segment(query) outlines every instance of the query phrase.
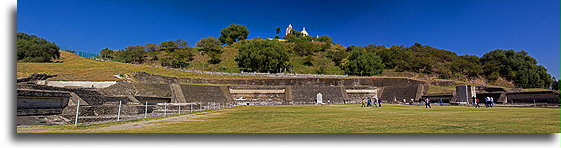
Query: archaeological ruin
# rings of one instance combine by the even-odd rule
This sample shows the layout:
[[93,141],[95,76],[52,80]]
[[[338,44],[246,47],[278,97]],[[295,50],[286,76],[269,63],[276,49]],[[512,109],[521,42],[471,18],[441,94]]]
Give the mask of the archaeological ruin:
[[469,100],[458,94],[466,92],[464,87],[471,88],[476,96],[494,96],[498,103],[508,104],[541,103],[545,106],[559,106],[559,92],[554,91],[540,92],[511,92],[503,89],[471,86],[460,87],[453,94],[427,94],[429,82],[407,78],[372,78],[356,77],[334,78],[266,78],[238,79],[230,78],[226,79],[216,78],[178,78],[155,75],[139,72],[133,72],[127,81],[111,82],[60,82],[44,80],[50,76],[44,75],[33,75],[27,78],[18,79],[17,88],[17,125],[60,125],[76,123],[76,111],[79,106],[78,123],[90,123],[140,118],[148,116],[152,117],[167,113],[188,112],[206,109],[219,108],[242,105],[290,105],[317,104],[317,96],[320,92],[322,96],[322,104],[358,104],[361,100],[375,97],[382,98],[384,103],[403,103],[402,99],[419,98],[429,98],[435,102],[442,98],[448,105],[469,105]]

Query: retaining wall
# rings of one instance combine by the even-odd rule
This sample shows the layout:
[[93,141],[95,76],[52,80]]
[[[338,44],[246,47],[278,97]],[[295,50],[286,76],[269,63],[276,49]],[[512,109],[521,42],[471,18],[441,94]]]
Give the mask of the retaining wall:
[[210,102],[231,102],[234,100],[229,96],[225,95],[225,94],[228,89],[224,86],[218,86],[198,85],[180,85],[182,90],[184,94],[184,96],[187,102],[201,102],[205,103]]
[[347,96],[346,96],[342,94],[346,94],[345,91],[344,87],[340,86],[293,86],[292,89],[293,100],[293,104],[315,104],[316,102],[317,94],[320,93],[322,94],[322,102],[327,104],[329,100],[330,103],[337,104],[343,104],[348,100]]
[[17,89],[17,115],[43,115],[60,114],[64,108],[68,106],[68,102],[70,97],[70,93],[65,91],[57,91],[37,90]]
[[[161,83],[165,84],[174,83],[186,83],[209,84],[245,85],[254,86],[289,86],[294,87],[291,92],[298,92],[293,95],[291,101],[294,102],[311,102],[309,95],[298,95],[304,93],[309,94],[321,92],[322,91],[315,91],[312,89],[308,89],[299,86],[321,86],[316,89],[323,89],[320,87],[347,87],[362,86],[379,88],[380,91],[377,97],[381,97],[385,101],[390,101],[413,98],[419,98],[428,91],[428,83],[423,81],[405,78],[362,78],[358,77],[350,78],[263,78],[241,79],[229,79],[207,78],[175,78],[139,72],[133,73],[133,78],[139,82],[144,83]],[[333,96],[335,103],[345,103],[346,101],[361,100],[355,97],[372,97],[372,95],[365,94],[363,95],[354,95],[348,96],[344,91],[340,91],[341,95]],[[296,88],[303,88],[308,91],[303,91]],[[321,90],[324,91],[333,91],[331,90]],[[313,100],[315,103],[315,94]]]
[[39,80],[38,79],[37,84],[42,85],[52,86],[55,87],[74,87],[93,88],[105,88],[117,83],[117,81],[53,81],[43,80]]

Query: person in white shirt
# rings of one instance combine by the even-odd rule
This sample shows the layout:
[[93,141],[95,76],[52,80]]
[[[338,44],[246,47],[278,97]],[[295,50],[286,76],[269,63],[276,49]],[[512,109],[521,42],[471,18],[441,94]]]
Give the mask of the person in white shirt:
[[428,97],[425,99],[425,102],[426,108],[432,108],[430,104],[430,101]]
[[492,97],[490,97],[490,107],[492,108],[493,107],[495,103],[494,102],[494,98]]

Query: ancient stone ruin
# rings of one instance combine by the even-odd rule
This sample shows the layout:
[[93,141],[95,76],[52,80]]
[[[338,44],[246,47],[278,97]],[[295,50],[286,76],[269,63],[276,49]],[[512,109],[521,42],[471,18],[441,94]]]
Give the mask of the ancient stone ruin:
[[[243,105],[290,105],[313,104],[358,104],[362,99],[375,98],[382,98],[384,103],[402,103],[404,99],[428,97],[432,100],[443,98],[446,103],[458,102],[458,94],[447,94],[427,95],[428,82],[406,78],[361,78],[357,77],[333,78],[266,78],[244,79],[194,78],[177,78],[155,75],[140,72],[136,72],[131,75],[132,80],[117,82],[77,82],[55,83],[43,81],[43,77],[26,79],[17,83],[18,97],[18,112],[17,121],[18,125],[32,125],[71,124],[75,122],[75,117],[78,99],[80,102],[78,123],[93,122],[114,121],[118,118],[124,120],[138,118],[145,116],[156,116],[169,113],[203,110],[213,108]],[[495,95],[499,98],[506,96],[510,102],[527,100],[521,93],[502,93],[491,91],[484,93],[478,88],[477,95]],[[119,103],[121,103],[121,111],[117,117]],[[321,103],[317,101],[319,92],[321,95]],[[558,100],[547,103],[559,103]],[[537,95],[544,95],[544,93],[538,93]]]

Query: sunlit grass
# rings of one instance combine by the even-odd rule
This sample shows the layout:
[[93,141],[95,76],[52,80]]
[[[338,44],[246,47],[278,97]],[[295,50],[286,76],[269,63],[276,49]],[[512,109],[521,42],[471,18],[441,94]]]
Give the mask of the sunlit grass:
[[114,75],[132,73],[130,72],[136,71],[145,72],[153,74],[174,77],[179,77],[183,78],[188,77],[221,78],[257,78],[255,77],[229,76],[200,74],[180,71],[164,68],[160,68],[141,65],[130,64],[115,62],[107,62],[97,61],[81,57],[71,53],[63,51],[61,51],[61,57],[60,62],[44,63],[25,63],[23,62],[17,63],[17,77],[25,77],[35,73],[45,73],[57,76],[49,80],[78,80],[101,81],[109,81],[120,80],[112,76]]

